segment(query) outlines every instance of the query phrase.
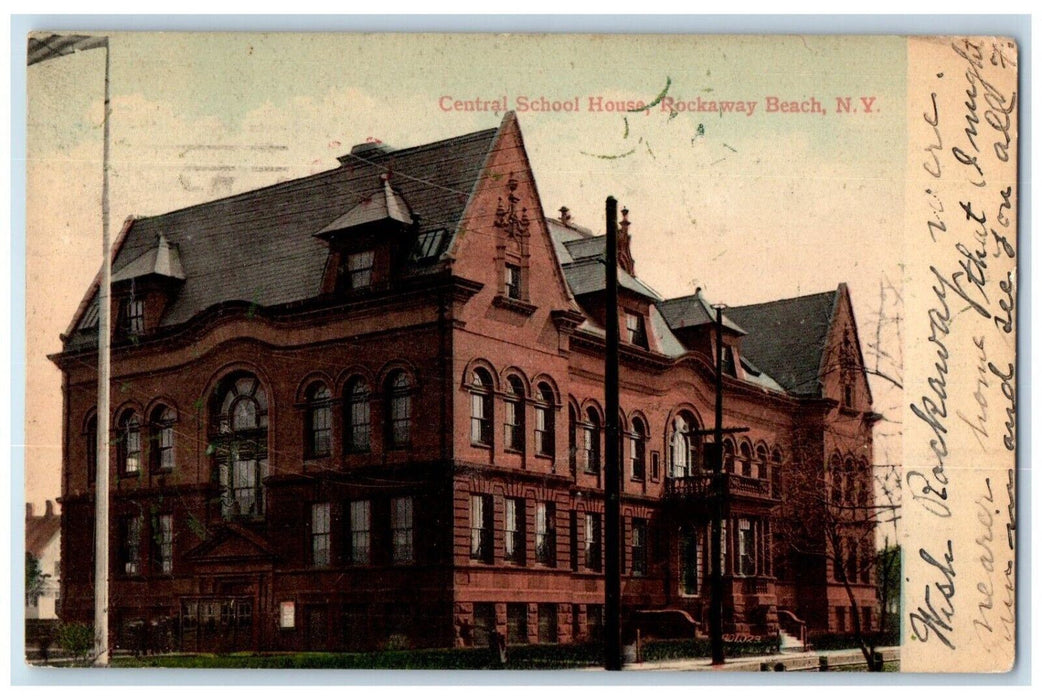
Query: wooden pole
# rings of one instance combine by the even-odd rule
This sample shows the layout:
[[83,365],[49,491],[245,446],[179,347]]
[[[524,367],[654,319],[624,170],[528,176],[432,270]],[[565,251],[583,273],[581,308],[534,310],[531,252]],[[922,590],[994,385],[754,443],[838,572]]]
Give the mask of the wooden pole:
[[606,201],[606,279],[605,328],[606,332],[605,363],[605,402],[606,406],[605,457],[605,617],[605,669],[610,671],[622,669],[621,614],[621,545],[619,437],[619,343],[617,221],[617,201],[609,196]]

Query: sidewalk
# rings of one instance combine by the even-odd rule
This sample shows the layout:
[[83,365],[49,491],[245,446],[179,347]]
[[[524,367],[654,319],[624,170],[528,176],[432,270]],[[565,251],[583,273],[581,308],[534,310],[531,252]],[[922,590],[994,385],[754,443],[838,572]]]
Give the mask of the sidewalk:
[[[826,659],[829,670],[845,667],[865,665],[864,655],[857,649],[840,650],[797,652],[783,652],[771,655],[726,659],[722,666],[713,666],[710,658],[678,659],[629,664],[624,667],[628,671],[685,671],[758,672],[762,670],[773,671],[780,663],[782,671],[821,671],[821,659]],[[884,662],[900,661],[900,647],[880,647],[875,650],[883,655]]]

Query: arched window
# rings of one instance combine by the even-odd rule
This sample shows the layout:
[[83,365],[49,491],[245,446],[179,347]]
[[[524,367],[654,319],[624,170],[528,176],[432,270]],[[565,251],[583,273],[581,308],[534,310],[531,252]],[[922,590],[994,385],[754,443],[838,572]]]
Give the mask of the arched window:
[[140,419],[137,413],[131,408],[122,413],[118,423],[118,463],[122,474],[127,475],[139,474],[141,466],[141,442]]
[[552,457],[555,452],[555,429],[554,396],[553,391],[547,383],[540,383],[537,388],[537,402],[535,406],[535,433],[536,449],[538,454]]
[[475,445],[488,446],[492,444],[493,388],[491,377],[485,369],[479,368],[473,370],[470,387],[471,395],[471,443]]
[[525,447],[524,408],[524,388],[520,379],[516,376],[509,376],[507,383],[507,393],[504,404],[504,432],[505,448],[523,453]]
[[385,385],[387,400],[387,420],[386,441],[389,449],[400,449],[407,448],[410,444],[411,420],[411,388],[408,376],[403,370],[397,370],[388,376]]
[[601,461],[600,455],[601,427],[599,415],[592,407],[587,410],[586,421],[583,425],[583,437],[582,448],[584,457],[583,464],[586,472],[594,474],[599,473]]
[[215,479],[221,487],[221,509],[223,517],[261,517],[264,511],[263,480],[267,475],[268,404],[265,390],[254,376],[246,373],[235,373],[221,382],[212,398],[211,450],[215,461]]
[[152,470],[165,471],[172,470],[175,465],[174,436],[174,425],[176,421],[176,413],[171,407],[163,405],[155,408],[152,413],[150,423],[151,436],[150,445]]
[[685,411],[677,414],[674,419],[671,427],[670,442],[670,453],[669,476],[673,478],[689,477],[695,472],[697,458],[691,433],[696,427],[692,416]]
[[327,386],[317,381],[309,387],[306,393],[306,434],[307,456],[313,458],[328,457],[331,452],[332,417],[331,394]]
[[630,444],[630,452],[631,478],[638,480],[644,480],[646,472],[646,445],[648,430],[643,420],[639,417],[634,417],[632,421],[632,431],[629,438]]
[[768,454],[767,449],[763,444],[756,447],[755,475],[758,480],[766,480],[768,475]]
[[370,448],[371,417],[370,410],[369,386],[363,377],[354,377],[348,383],[345,392],[346,396],[345,421],[346,426],[345,435],[345,449],[352,453],[361,453],[368,452]]
[[86,422],[84,437],[85,442],[86,472],[88,484],[92,484],[96,481],[97,473],[97,453],[98,447],[97,443],[98,439],[97,434],[98,429],[97,424],[97,415],[91,415]]
[[729,439],[725,439],[723,443],[723,464],[722,468],[724,473],[736,473],[735,462],[735,447],[733,442]]
[[741,464],[741,475],[747,477],[753,476],[752,451],[750,445],[746,442],[741,442],[739,449],[739,460]]

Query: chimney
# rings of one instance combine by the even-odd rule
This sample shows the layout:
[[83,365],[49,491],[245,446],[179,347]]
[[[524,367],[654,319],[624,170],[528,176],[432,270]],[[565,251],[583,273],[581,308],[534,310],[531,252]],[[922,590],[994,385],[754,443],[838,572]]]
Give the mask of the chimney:
[[631,222],[628,219],[629,209],[624,207],[621,211],[622,218],[618,225],[617,233],[618,251],[618,265],[630,275],[635,275],[635,270],[634,261],[630,249],[630,236],[628,230]]
[[53,507],[53,502],[49,499],[45,501],[45,517],[50,518],[54,516]]
[[563,206],[559,209],[560,215],[559,221],[566,226],[570,226],[571,219],[572,219],[569,208],[567,206]]

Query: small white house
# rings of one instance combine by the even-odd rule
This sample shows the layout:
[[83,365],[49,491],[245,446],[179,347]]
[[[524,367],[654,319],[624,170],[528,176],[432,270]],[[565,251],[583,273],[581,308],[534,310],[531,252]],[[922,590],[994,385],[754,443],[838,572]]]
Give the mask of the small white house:
[[60,515],[54,512],[54,504],[47,499],[44,515],[34,515],[32,503],[26,503],[26,551],[38,561],[44,580],[38,594],[31,595],[26,591],[25,610],[25,619],[57,619],[60,590]]

